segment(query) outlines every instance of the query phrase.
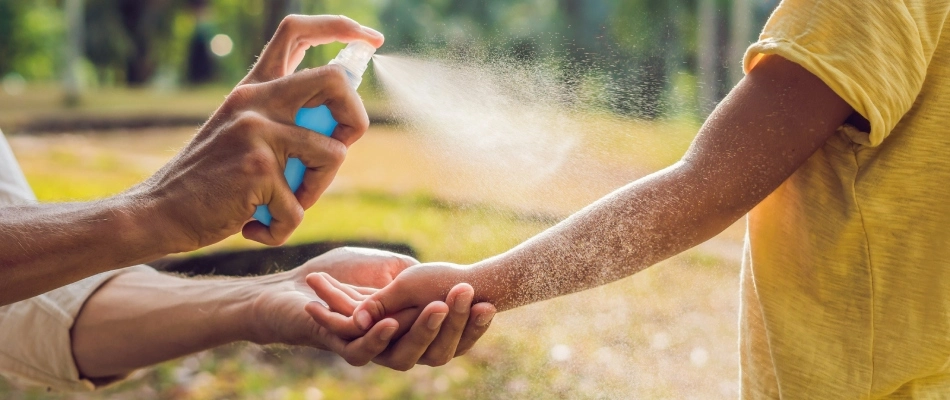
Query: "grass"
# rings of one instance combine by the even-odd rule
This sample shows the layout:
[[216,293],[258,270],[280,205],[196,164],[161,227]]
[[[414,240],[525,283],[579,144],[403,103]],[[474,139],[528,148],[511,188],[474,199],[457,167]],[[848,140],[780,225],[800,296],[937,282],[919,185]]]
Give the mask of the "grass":
[[63,101],[64,95],[59,86],[38,84],[29,86],[23,93],[14,96],[0,90],[0,128],[12,128],[38,118],[62,118],[78,116],[113,117],[121,117],[147,115],[152,116],[192,116],[203,117],[209,115],[229,92],[229,88],[211,87],[191,90],[186,92],[149,89],[101,88],[86,92],[78,105],[66,106]]
[[[39,390],[21,390],[0,379],[0,397],[12,399],[229,399],[408,399],[453,398],[520,399],[549,398],[735,398],[737,391],[736,319],[738,302],[737,262],[694,250],[639,274],[604,287],[521,308],[497,316],[492,330],[469,355],[440,368],[417,367],[406,374],[378,367],[352,368],[331,354],[309,349],[264,348],[239,343],[159,365],[112,389],[90,394],[49,394]],[[392,127],[374,128],[351,152],[333,187],[307,215],[291,242],[339,239],[369,239],[407,242],[419,251],[421,260],[474,261],[501,252],[551,225],[555,219],[581,206],[633,178],[676,161],[695,130],[693,123],[677,121],[651,123],[605,118],[598,121],[591,140],[601,145],[579,147],[574,156],[603,179],[578,180],[570,175],[544,183],[558,194],[557,207],[545,208],[554,198],[545,192],[512,194],[518,188],[479,171],[467,171],[440,158],[439,149],[425,146],[424,139]],[[114,194],[144,179],[174,154],[193,133],[193,128],[11,137],[10,142],[39,198],[44,201],[90,200]],[[206,251],[254,245],[234,236]],[[568,349],[569,357],[552,357],[553,348]]]

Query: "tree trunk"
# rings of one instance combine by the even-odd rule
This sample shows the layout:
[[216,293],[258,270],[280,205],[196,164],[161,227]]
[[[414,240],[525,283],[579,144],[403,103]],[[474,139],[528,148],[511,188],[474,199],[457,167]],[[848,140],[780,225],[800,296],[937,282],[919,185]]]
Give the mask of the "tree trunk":
[[83,0],[66,0],[64,5],[67,22],[67,37],[65,49],[65,60],[63,72],[63,84],[65,97],[64,100],[67,105],[74,105],[79,103],[81,92],[79,73],[80,61],[83,56],[84,40],[84,7]]
[[155,72],[156,64],[152,54],[152,41],[155,13],[152,9],[154,1],[134,0],[126,0],[119,3],[119,10],[124,28],[129,35],[133,45],[132,50],[126,61],[126,82],[131,86],[141,86],[146,84]]

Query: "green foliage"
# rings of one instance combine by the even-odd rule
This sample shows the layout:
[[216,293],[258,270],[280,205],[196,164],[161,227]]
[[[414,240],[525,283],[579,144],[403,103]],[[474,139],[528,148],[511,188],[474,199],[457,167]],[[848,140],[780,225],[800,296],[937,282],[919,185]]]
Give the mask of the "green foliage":
[[176,38],[171,35],[174,18],[183,3],[178,0],[87,0],[85,9],[86,33],[86,55],[103,73],[121,76],[120,80],[133,85],[141,85],[149,82],[163,63],[161,56]]
[[40,0],[41,1],[0,0],[0,77],[8,73],[15,72],[30,80],[42,80],[51,79],[57,76],[64,40],[65,24],[61,9],[56,8],[56,2]]
[[[189,44],[199,28],[208,34],[199,35],[205,42],[218,33],[229,36],[235,46],[230,54],[212,57],[215,83],[231,86],[245,75],[282,17],[290,13],[346,15],[384,32],[388,38],[382,53],[434,53],[445,57],[498,56],[547,66],[561,74],[568,86],[580,91],[599,92],[597,107],[605,111],[648,118],[683,112],[679,74],[695,71],[697,49],[697,0],[209,0],[86,0],[86,55],[94,69],[92,81],[104,85],[154,85],[164,87],[185,86]],[[64,32],[61,2],[49,0],[34,1],[0,0],[0,76],[14,70],[30,80],[52,80],[58,75]],[[322,66],[343,47],[339,44],[328,44],[309,51],[301,67]],[[752,0],[755,23],[760,26],[777,0]],[[720,32],[726,32],[732,0],[718,0]],[[372,79],[367,81],[366,93],[374,91]]]

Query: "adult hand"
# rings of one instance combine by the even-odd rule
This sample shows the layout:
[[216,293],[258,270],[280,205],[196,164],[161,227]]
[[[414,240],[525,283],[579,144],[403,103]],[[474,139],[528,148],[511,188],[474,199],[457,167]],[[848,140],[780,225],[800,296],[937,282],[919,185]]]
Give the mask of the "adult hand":
[[[385,361],[385,365],[401,370],[407,370],[417,363],[434,366],[443,365],[455,357],[465,354],[487,330],[496,311],[493,305],[484,302],[472,305],[475,294],[471,286],[445,274],[448,264],[431,264],[410,267],[382,290],[368,290],[344,284],[325,274],[311,274],[306,281],[327,304],[328,308],[311,302],[306,309],[320,325],[341,338],[357,338],[365,332],[372,332],[379,324],[394,318],[398,320],[414,314],[414,310],[426,309],[445,298],[451,311],[449,319],[437,333],[432,328],[428,334],[420,332],[417,338],[410,338],[417,329],[423,331],[423,327],[419,326],[425,315],[418,317],[412,331],[374,361]],[[373,301],[386,301],[397,296],[400,300],[392,300],[393,307],[378,314],[378,319],[369,314],[359,326],[351,315],[358,309],[365,309],[364,304]],[[407,341],[411,343],[400,350],[399,345]],[[415,270],[412,278],[402,276]]]
[[[259,61],[181,152],[149,179],[127,193],[151,209],[147,223],[153,226],[170,253],[192,250],[217,242],[239,231],[248,239],[271,245],[281,245],[301,222],[304,210],[313,205],[331,182],[345,156],[347,146],[357,140],[368,128],[368,118],[358,95],[348,84],[344,71],[339,66],[327,66],[294,72],[309,46],[336,41],[364,40],[375,46],[383,44],[382,35],[347,18],[338,16],[288,16],[283,21]],[[331,139],[294,125],[294,115],[301,106],[326,105],[339,123]],[[299,158],[308,168],[301,186],[296,193],[292,192],[282,176],[289,157]],[[273,217],[270,228],[251,219],[256,206],[267,203]]]
[[259,344],[280,343],[296,345],[305,345],[325,349],[331,348],[325,343],[332,338],[302,310],[307,304],[314,301],[322,301],[306,283],[306,279],[309,274],[320,272],[331,273],[354,284],[363,287],[382,286],[389,283],[402,270],[418,263],[414,258],[380,250],[357,248],[338,248],[319,256],[290,271],[259,277],[259,294],[251,307],[250,314],[255,327],[251,340]]

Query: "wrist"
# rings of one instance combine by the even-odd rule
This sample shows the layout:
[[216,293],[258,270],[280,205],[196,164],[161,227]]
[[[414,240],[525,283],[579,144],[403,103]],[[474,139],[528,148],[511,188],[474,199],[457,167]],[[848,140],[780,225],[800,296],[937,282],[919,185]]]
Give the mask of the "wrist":
[[511,307],[505,306],[509,301],[509,283],[506,274],[510,272],[502,266],[503,262],[499,257],[493,257],[470,265],[465,267],[463,274],[466,282],[472,285],[475,291],[474,303],[483,302],[492,303],[500,312],[504,306],[505,310]]
[[272,285],[264,277],[256,277],[252,278],[242,278],[229,280],[222,288],[219,318],[219,322],[222,327],[226,327],[229,342],[246,341],[258,344],[272,343],[271,336],[263,328],[264,324],[259,322],[266,320],[266,316],[256,314],[259,310],[259,304],[264,294]]
[[161,257],[170,254],[180,253],[191,249],[181,243],[185,242],[176,233],[181,231],[171,224],[172,218],[167,212],[166,207],[162,206],[161,195],[141,186],[117,196],[115,199],[123,211],[127,232],[139,245]]
[[154,219],[155,211],[150,201],[146,198],[128,193],[124,193],[107,200],[105,210],[107,214],[102,217],[111,226],[105,230],[107,236],[114,235],[108,242],[119,244],[127,249],[128,259],[125,264],[131,265],[155,260],[171,253],[168,239],[161,236],[166,233],[164,227]]
[[492,283],[486,278],[485,271],[485,261],[466,265],[460,265],[457,269],[457,275],[454,280],[458,283],[467,283],[473,287],[475,295],[472,303],[485,302],[493,302],[495,294],[492,287]]
[[[295,293],[295,286],[290,270],[274,274],[248,278],[237,279],[243,291],[233,323],[238,333],[238,340],[263,345],[281,342],[284,338],[282,334],[279,313],[280,305],[284,303],[281,298]],[[299,312],[304,312],[301,305]]]

